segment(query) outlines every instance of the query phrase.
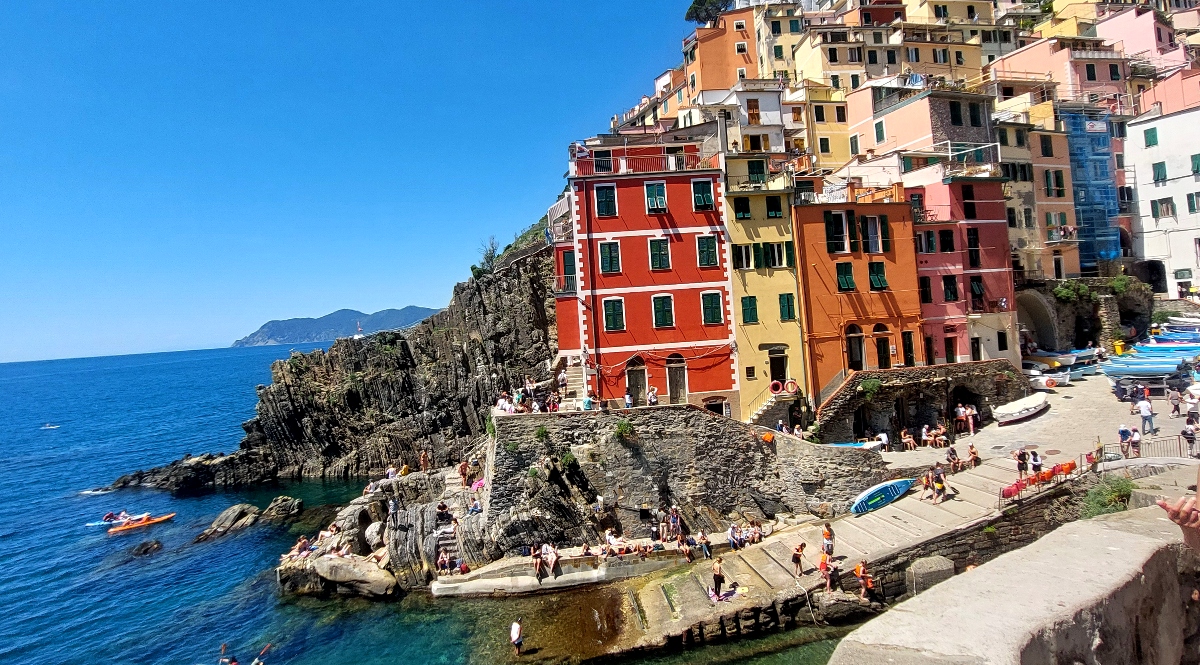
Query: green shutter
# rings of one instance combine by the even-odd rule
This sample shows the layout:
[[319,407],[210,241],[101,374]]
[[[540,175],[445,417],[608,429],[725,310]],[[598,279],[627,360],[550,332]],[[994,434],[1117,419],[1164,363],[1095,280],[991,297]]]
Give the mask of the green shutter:
[[603,303],[605,328],[606,330],[615,331],[623,330],[625,326],[623,316],[623,302],[616,300],[610,300]]
[[1192,173],[1195,174],[1200,173],[1200,154],[1195,154],[1191,156],[1191,163]]
[[765,263],[763,247],[761,243],[753,243],[753,252],[754,268],[757,269],[765,267]]
[[891,241],[890,228],[887,215],[879,215],[879,220],[881,239],[881,248],[883,252],[889,252],[891,249]]
[[1196,206],[1196,195],[1193,193],[1189,193],[1187,196],[1188,213],[1194,213],[1197,211]]
[[786,266],[792,269],[795,265],[795,250],[793,241],[786,241],[784,244]]
[[712,293],[702,294],[703,323],[708,324],[718,324],[722,322],[721,309],[721,298],[720,294]]
[[846,213],[847,225],[846,223],[849,233],[849,252],[855,252],[859,251],[859,244],[856,220],[853,211],[847,211]]
[[851,291],[855,289],[852,263],[840,263],[836,264],[838,287],[840,291]]
[[831,253],[841,251],[843,245],[839,226],[836,219],[831,211],[827,210],[823,212],[826,232],[827,253]]
[[1151,128],[1144,130],[1145,147],[1150,147],[1158,145],[1157,132],[1156,128]]
[[758,323],[756,299],[754,296],[741,297],[742,315],[743,323]]
[[871,290],[882,290],[887,288],[887,284],[884,265],[882,262],[872,262],[868,264],[869,272],[869,279]]
[[1049,212],[1045,212],[1046,222],[1046,226],[1051,228],[1054,224],[1053,217],[1053,213]]
[[1151,200],[1151,207],[1152,217],[1156,219],[1160,217],[1160,209],[1158,200]]
[[784,294],[779,294],[780,318],[781,321],[790,321],[796,318],[795,313],[794,294],[788,293]]
[[1156,182],[1164,181],[1167,180],[1166,170],[1166,166],[1165,162],[1157,162],[1152,165],[1153,179]]
[[1060,226],[1067,226],[1067,213],[1059,213],[1058,219]]
[[656,327],[669,327],[673,326],[673,314],[671,304],[671,298],[668,296],[660,296],[653,299],[654,319],[654,323]]
[[862,216],[857,219],[859,219],[860,235],[862,243],[862,247],[864,251],[869,251],[869,239],[870,235],[869,230],[869,222],[867,216]]
[[1044,170],[1045,182],[1045,192],[1046,196],[1053,196],[1053,172],[1049,169]]
[[709,267],[718,265],[718,260],[716,250],[716,238],[712,236],[702,236],[697,238],[698,248],[698,265],[702,267]]

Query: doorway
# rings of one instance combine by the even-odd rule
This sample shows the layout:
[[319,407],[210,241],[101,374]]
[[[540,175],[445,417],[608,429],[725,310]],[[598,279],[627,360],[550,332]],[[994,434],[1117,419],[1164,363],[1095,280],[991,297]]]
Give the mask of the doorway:
[[888,326],[881,324],[876,324],[873,329],[875,337],[875,342],[877,358],[877,367],[880,369],[887,369],[891,367],[891,348]]
[[847,365],[849,370],[860,371],[864,369],[864,343],[862,330],[859,326],[852,324],[846,327],[847,359]]
[[1061,280],[1065,278],[1064,261],[1062,255],[1053,255],[1053,265],[1054,279]]
[[982,346],[981,337],[974,337],[970,339],[971,357],[972,361],[979,361],[983,360]]
[[634,357],[627,363],[626,370],[626,380],[627,388],[632,398],[632,402],[634,407],[646,406],[647,377],[644,362],[640,357]]
[[686,403],[687,394],[686,379],[686,363],[681,354],[671,354],[667,360],[667,379],[669,400],[669,404],[681,404]]
[[902,331],[902,342],[904,361],[905,366],[911,367],[915,365],[915,359],[914,336],[911,331]]
[[786,351],[782,349],[773,349],[768,352],[769,358],[769,362],[770,380],[773,382],[777,381],[783,384],[789,379],[787,370],[788,364],[788,359],[786,355]]
[[946,363],[953,363],[957,362],[957,344],[956,346],[957,338],[953,336],[944,337],[944,344]]

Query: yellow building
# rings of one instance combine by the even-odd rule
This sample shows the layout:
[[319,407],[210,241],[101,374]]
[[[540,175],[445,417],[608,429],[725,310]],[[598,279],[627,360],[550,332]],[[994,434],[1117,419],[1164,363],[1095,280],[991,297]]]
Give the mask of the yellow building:
[[762,79],[775,78],[791,79],[795,77],[795,67],[792,59],[794,45],[804,37],[805,30],[802,5],[798,2],[778,2],[756,6],[754,15],[755,33],[758,44],[758,77]]
[[836,89],[825,83],[811,80],[799,80],[785,90],[782,104],[788,115],[784,121],[788,149],[811,155],[810,162],[812,168],[836,169],[850,160],[849,128],[846,115],[845,88]]

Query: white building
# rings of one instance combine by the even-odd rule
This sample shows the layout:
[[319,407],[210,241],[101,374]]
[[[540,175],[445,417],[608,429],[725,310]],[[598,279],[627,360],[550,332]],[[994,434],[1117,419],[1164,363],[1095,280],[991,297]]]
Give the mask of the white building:
[[1127,167],[1132,167],[1136,182],[1138,210],[1133,223],[1133,241],[1135,253],[1149,264],[1151,282],[1159,281],[1159,288],[1165,283],[1168,298],[1178,298],[1194,286],[1200,286],[1200,106],[1194,107],[1163,115],[1157,107],[1128,123],[1125,158]]

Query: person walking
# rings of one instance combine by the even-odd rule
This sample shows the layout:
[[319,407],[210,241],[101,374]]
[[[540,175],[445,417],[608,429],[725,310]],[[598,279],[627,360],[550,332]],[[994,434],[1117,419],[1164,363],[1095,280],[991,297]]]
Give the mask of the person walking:
[[822,549],[824,553],[831,557],[833,556],[835,535],[830,523],[828,522],[824,522],[822,533]]
[[1181,394],[1177,388],[1171,387],[1167,395],[1167,400],[1171,407],[1171,412],[1169,417],[1174,418],[1181,416],[1180,409],[1183,400]]
[[719,556],[712,565],[713,585],[713,594],[719,599],[721,592],[721,588],[725,581],[722,568],[723,558]]
[[854,572],[860,586],[860,599],[867,600],[868,591],[874,587],[873,581],[873,577],[867,570],[867,559],[862,559],[855,567]]
[[1184,398],[1184,402],[1186,405],[1187,416],[1195,421],[1200,422],[1200,399],[1189,391],[1189,392]]
[[1141,431],[1146,434],[1153,434],[1157,431],[1154,425],[1152,405],[1148,398],[1143,397],[1135,406],[1141,417]]

